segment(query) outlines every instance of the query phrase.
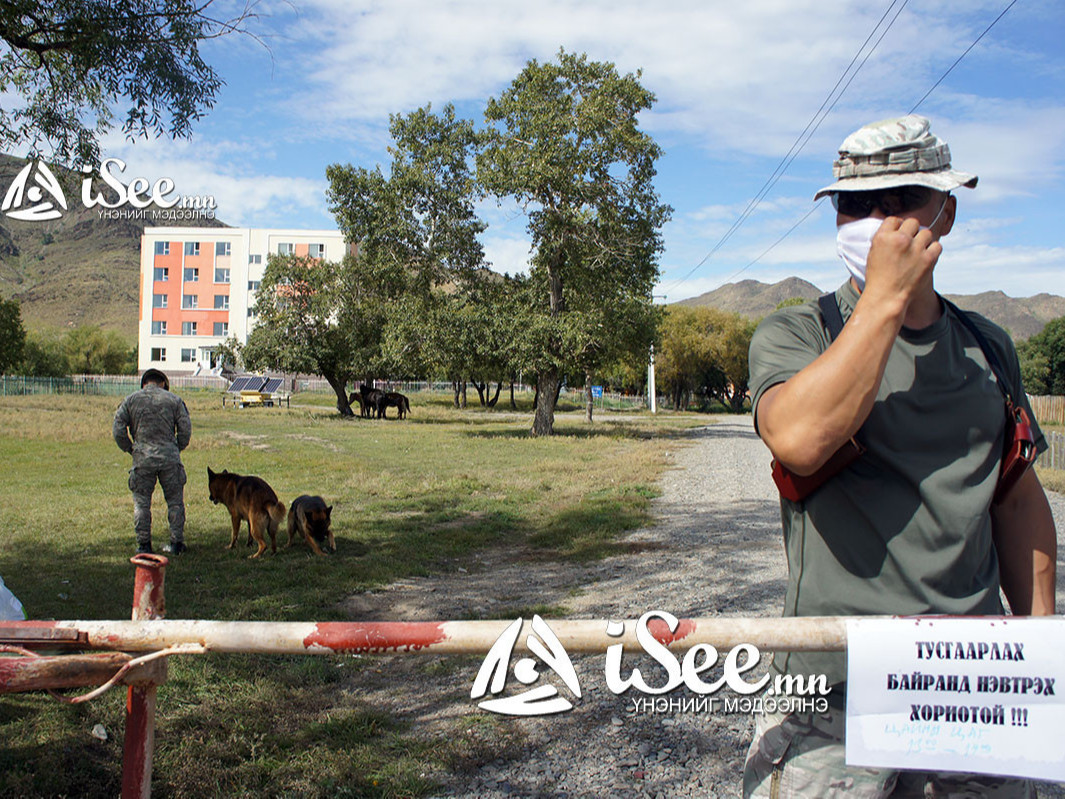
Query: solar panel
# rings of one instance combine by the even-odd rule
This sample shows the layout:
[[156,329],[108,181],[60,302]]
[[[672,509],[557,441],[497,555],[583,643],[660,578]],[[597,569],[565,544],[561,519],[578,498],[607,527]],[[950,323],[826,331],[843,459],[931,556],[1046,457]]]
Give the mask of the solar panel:
[[267,380],[265,385],[261,390],[262,393],[271,394],[278,390],[281,386],[283,382],[283,378],[272,378]]
[[228,390],[229,393],[238,393],[241,391],[246,390],[247,385],[250,378],[246,376],[235,378]]
[[261,391],[263,386],[266,382],[266,378],[259,376],[252,376],[248,378],[248,385],[242,390],[247,391]]

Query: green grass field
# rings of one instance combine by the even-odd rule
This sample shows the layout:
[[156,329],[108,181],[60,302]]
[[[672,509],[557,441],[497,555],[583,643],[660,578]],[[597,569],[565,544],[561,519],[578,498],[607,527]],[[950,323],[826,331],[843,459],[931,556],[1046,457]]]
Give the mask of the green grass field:
[[[186,393],[195,432],[183,459],[188,474],[186,539],[191,551],[170,564],[166,574],[167,617],[260,620],[344,620],[339,604],[347,597],[401,578],[459,569],[477,549],[526,543],[543,559],[595,559],[614,551],[617,535],[645,523],[665,454],[685,428],[706,423],[705,417],[669,415],[614,422],[607,413],[588,426],[580,412],[559,415],[555,438],[529,438],[530,416],[448,408],[447,398],[415,396],[409,421],[341,420],[326,396],[299,395],[301,406],[290,409],[222,409],[217,393]],[[424,774],[479,759],[478,741],[506,737],[486,718],[479,733],[428,744],[400,722],[362,704],[357,697],[358,671],[373,667],[375,659],[211,655],[171,659],[169,681],[160,688],[153,790],[156,796],[419,796],[434,788]],[[115,397],[27,396],[0,400],[0,521],[0,574],[34,619],[122,619],[130,616],[133,576],[132,502],[126,483],[130,459],[113,444],[110,433]],[[118,689],[87,705],[64,707],[41,695],[5,695],[0,701],[0,796],[112,796],[120,789],[124,692]],[[207,500],[206,467],[263,476],[286,504],[301,493],[320,494],[332,505],[338,555],[315,558],[302,543],[250,561],[242,532],[238,549],[223,549],[229,538],[229,514]],[[155,549],[167,542],[165,504],[158,489],[153,510]],[[98,741],[88,733],[99,722],[111,733],[108,741]]]

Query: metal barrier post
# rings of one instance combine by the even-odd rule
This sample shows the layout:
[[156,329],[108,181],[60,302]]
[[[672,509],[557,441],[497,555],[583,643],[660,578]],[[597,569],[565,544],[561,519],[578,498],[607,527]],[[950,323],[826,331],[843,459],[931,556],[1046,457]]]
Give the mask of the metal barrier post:
[[[152,762],[154,750],[155,712],[157,686],[167,679],[166,658],[164,658],[152,663],[141,679],[128,687],[123,763],[122,799],[146,798],[150,796]],[[164,574],[168,559],[160,555],[142,554],[130,559],[136,567],[132,619],[141,621],[163,618],[165,613]]]

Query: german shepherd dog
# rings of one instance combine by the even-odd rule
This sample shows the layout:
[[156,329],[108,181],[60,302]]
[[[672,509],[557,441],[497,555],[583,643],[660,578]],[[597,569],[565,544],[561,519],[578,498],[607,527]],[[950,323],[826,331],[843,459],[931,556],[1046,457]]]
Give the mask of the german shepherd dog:
[[262,555],[266,548],[264,531],[269,533],[272,552],[276,553],[276,536],[280,523],[285,517],[285,506],[279,500],[273,489],[261,478],[253,476],[244,476],[226,471],[215,473],[208,467],[209,495],[212,502],[225,504],[230,513],[232,524],[232,537],[226,548],[232,549],[236,544],[241,521],[247,519],[249,526],[249,545],[253,539],[258,545],[258,551],[249,557],[256,558]]
[[298,530],[315,554],[323,556],[322,544],[330,552],[336,553],[335,539],[330,525],[332,506],[327,506],[324,500],[318,496],[301,495],[291,503],[288,513],[288,547],[290,547]]

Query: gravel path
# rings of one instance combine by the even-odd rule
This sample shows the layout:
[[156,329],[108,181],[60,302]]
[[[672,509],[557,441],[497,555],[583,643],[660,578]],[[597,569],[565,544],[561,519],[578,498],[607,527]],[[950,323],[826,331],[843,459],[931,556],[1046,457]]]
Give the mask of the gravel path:
[[[589,564],[545,563],[514,549],[486,553],[454,573],[397,583],[381,591],[351,598],[347,606],[353,618],[434,619],[478,618],[501,608],[560,605],[571,618],[637,618],[650,609],[668,610],[678,616],[779,616],[786,580],[776,494],[768,469],[769,454],[750,428],[749,418],[721,417],[713,425],[692,432],[690,440],[672,453],[674,468],[665,473],[654,509],[658,524],[626,536],[630,553]],[[490,716],[476,708],[468,696],[480,659],[382,660],[381,680],[360,681],[359,697],[411,721],[413,728],[428,736],[466,734],[477,741],[468,769],[433,775],[445,786],[441,796],[482,797],[736,797],[751,726],[747,714],[716,712],[634,713],[630,699],[609,693],[604,681],[602,655],[572,657],[585,694],[572,711],[552,717],[519,719]],[[1065,495],[1050,495],[1060,537],[1065,534]],[[1062,785],[1043,785],[1040,796],[1065,798]],[[1065,597],[1065,568],[1059,559],[1059,597]]]

